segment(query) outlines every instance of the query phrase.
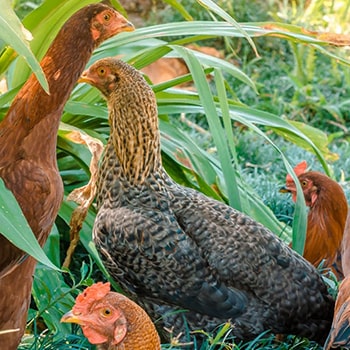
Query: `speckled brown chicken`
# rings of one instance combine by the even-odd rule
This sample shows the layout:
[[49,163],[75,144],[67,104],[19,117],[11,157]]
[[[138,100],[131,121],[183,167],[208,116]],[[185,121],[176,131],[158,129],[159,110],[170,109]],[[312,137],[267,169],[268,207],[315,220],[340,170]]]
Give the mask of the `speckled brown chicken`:
[[[41,65],[48,80],[50,95],[46,94],[33,74],[18,93],[0,126],[0,176],[15,196],[31,228],[41,245],[45,243],[57,214],[63,197],[63,188],[56,161],[56,141],[60,118],[65,104],[76,82],[96,47],[104,40],[120,32],[133,29],[132,25],[114,9],[102,4],[94,4],[85,7],[76,13],[64,24],[42,60]],[[0,335],[0,349],[15,350],[24,332],[30,299],[33,274],[36,262],[14,246],[4,236],[0,235],[0,330],[17,330],[13,332]]]
[[[303,256],[316,267],[323,261],[323,267],[326,269],[331,269],[338,279],[342,279],[343,275],[341,263],[341,248],[348,212],[348,206],[346,197],[342,188],[338,183],[320,172],[312,171],[307,171],[307,165],[306,161],[302,161],[294,169],[302,188],[306,204],[309,208],[305,246]],[[291,192],[293,201],[296,201],[297,192],[295,184],[290,175],[286,176],[286,185],[281,192]]]
[[[170,178],[162,166],[156,100],[153,91],[138,71],[119,60],[111,58],[99,60],[83,73],[81,80],[89,83],[99,89],[107,99],[111,132],[101,169],[97,203],[99,209],[93,231],[94,240],[106,267],[115,279],[144,306],[151,317],[163,316],[162,320],[167,327],[175,327],[174,332],[185,331],[182,327],[184,314],[190,329],[204,329],[209,331],[218,324],[231,320],[233,334],[242,339],[251,339],[267,329],[277,333],[303,335],[322,342],[330,327],[334,302],[328,294],[321,277],[312,265],[293,251],[270,231],[241,212],[191,189],[179,185]],[[189,311],[183,313],[164,313],[184,309]]]
[[153,323],[145,311],[134,302],[125,296],[119,293],[110,291],[110,284],[99,282],[87,288],[76,298],[76,302],[72,309],[62,317],[61,322],[76,323],[81,326],[84,334],[91,344],[97,344],[97,349],[102,350],[160,350],[160,339]]

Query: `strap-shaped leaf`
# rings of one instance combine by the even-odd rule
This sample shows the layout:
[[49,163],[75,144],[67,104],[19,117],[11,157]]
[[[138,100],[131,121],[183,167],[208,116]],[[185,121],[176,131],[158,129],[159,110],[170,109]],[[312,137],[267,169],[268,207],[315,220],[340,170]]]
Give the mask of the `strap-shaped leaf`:
[[42,249],[28,224],[12,192],[6,188],[2,179],[0,179],[0,233],[7,238],[10,242],[30,255],[43,264],[55,270],[59,270],[48,258]]
[[6,1],[2,6],[2,9],[0,15],[0,39],[10,46],[20,55],[24,57],[27,63],[30,67],[37,77],[40,83],[46,92],[49,92],[49,89],[47,81],[38,61],[32,52],[28,43],[28,40],[31,40],[31,35],[29,31],[24,28],[19,19],[11,8],[10,1]]

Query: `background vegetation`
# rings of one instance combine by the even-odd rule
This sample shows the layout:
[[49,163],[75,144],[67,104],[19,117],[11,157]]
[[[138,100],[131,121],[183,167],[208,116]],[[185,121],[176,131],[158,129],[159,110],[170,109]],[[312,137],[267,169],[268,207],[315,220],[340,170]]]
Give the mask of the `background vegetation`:
[[[138,24],[136,32],[122,34],[107,41],[95,53],[90,63],[102,57],[123,54],[125,59],[139,69],[165,55],[184,59],[190,70],[189,75],[153,86],[157,96],[160,118],[163,162],[168,172],[176,181],[199,190],[249,214],[288,242],[293,238],[297,250],[302,251],[307,213],[301,195],[295,208],[288,196],[279,193],[287,172],[292,172],[292,167],[305,158],[313,169],[324,171],[341,183],[348,195],[349,145],[348,141],[349,65],[347,47],[338,47],[349,42],[348,36],[321,35],[317,32],[348,33],[350,0],[330,1],[312,0],[299,2],[280,0],[259,1],[227,0],[194,2],[190,0],[176,2],[170,1],[138,1],[140,12],[130,18]],[[91,349],[79,328],[58,322],[62,315],[71,308],[75,297],[85,286],[97,281],[111,279],[103,267],[91,242],[91,231],[96,211],[91,207],[81,233],[81,239],[68,272],[56,271],[39,262],[34,279],[33,298],[28,320],[28,333],[23,340],[21,349]],[[65,189],[65,198],[54,228],[44,249],[47,256],[58,267],[62,266],[70,239],[69,221],[76,204],[67,200],[67,195],[74,189],[86,184],[90,176],[89,165],[91,156],[87,148],[71,141],[71,131],[77,130],[105,142],[108,137],[107,110],[98,92],[85,85],[77,85],[65,109],[58,137],[57,157]],[[78,8],[94,1],[84,0],[15,1],[14,10],[24,25],[33,35],[30,47],[35,56],[40,59],[63,22]],[[21,55],[30,55],[24,48],[21,52],[18,46],[27,43],[17,27],[9,37],[0,34],[0,72],[9,89],[0,96],[0,119],[4,116],[14,96],[31,71],[24,59],[16,56],[10,45]],[[210,335],[204,349],[316,349],[318,345],[293,337],[288,337],[281,343],[266,333],[246,344],[234,344],[226,324]],[[214,58],[185,47],[190,43],[214,47],[223,52],[224,59]],[[19,212],[9,193],[1,190],[0,200],[9,205],[9,211]],[[31,234],[11,228],[8,233],[17,244]],[[8,2],[8,12],[0,14],[0,33],[8,28],[5,17],[14,15]],[[186,91],[175,87],[178,83],[194,80],[194,90]],[[0,228],[5,226],[8,214],[0,211]],[[40,75],[33,60],[29,60],[35,72]],[[164,349],[180,347],[164,344]],[[40,254],[40,249],[34,249],[33,254]],[[206,74],[211,74],[211,80],[207,82]]]

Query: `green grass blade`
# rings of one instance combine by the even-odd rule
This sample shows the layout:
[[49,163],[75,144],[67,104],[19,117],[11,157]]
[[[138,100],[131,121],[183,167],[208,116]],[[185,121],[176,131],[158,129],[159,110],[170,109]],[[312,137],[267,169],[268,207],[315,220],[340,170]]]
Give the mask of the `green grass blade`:
[[181,55],[185,60],[191,72],[202,104],[208,121],[210,130],[215,144],[217,148],[218,154],[222,167],[230,205],[239,210],[243,210],[242,209],[239,193],[236,188],[232,185],[231,181],[234,170],[227,143],[222,138],[223,130],[210,90],[206,77],[200,63],[194,54],[190,51],[182,47],[176,47],[177,51],[181,52]]
[[17,247],[33,257],[40,262],[52,269],[59,270],[48,258],[39,244],[27,222],[16,200],[11,191],[6,188],[2,179],[0,179],[0,222],[1,234]]
[[184,6],[182,6],[180,2],[176,0],[164,0],[165,3],[167,3],[175,9],[182,15],[185,20],[192,21],[193,19],[191,15],[188,12]]
[[[32,36],[30,32],[24,28],[19,19],[11,7],[10,1],[6,0],[2,7],[0,14],[0,39],[10,46],[12,47],[7,50],[13,53],[9,55],[4,52],[1,54],[1,58],[5,57],[12,59],[16,56],[12,50],[12,49],[25,58],[25,66],[29,65],[29,66],[36,76],[45,91],[49,92],[48,84],[45,76],[39,64],[28,43],[28,36]],[[0,60],[0,73],[3,73],[9,64]]]
[[223,19],[230,24],[239,32],[245,37],[253,49],[254,53],[255,52],[256,56],[259,56],[257,50],[256,46],[251,38],[248,34],[230,15],[215,3],[211,0],[197,0],[202,6],[206,7],[212,11],[213,12],[217,14]]
[[229,108],[226,92],[224,78],[222,74],[221,70],[215,69],[214,74],[215,84],[217,91],[221,114],[223,121],[224,128],[223,133],[221,136],[225,135],[232,159],[236,171],[231,172],[230,184],[233,192],[239,194],[239,198],[241,206],[241,210],[245,212],[249,212],[248,206],[248,202],[244,192],[239,191],[237,178],[235,177],[239,176],[238,167],[239,165],[234,142],[232,127],[232,122],[230,117]]

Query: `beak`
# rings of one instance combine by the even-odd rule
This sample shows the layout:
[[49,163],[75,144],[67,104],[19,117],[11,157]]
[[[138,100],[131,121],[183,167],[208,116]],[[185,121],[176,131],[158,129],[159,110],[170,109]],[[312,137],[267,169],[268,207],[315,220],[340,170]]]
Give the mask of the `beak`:
[[88,72],[86,69],[86,72],[85,70],[77,81],[79,83],[86,83],[91,84],[93,82],[91,78],[88,77]]
[[83,324],[83,322],[80,318],[79,316],[73,314],[72,310],[71,310],[65,314],[61,319],[60,322],[65,323],[75,323],[81,325]]
[[135,29],[134,25],[131,23],[127,21],[125,24],[124,26],[123,24],[122,30],[128,32],[134,31]]
[[291,191],[286,187],[281,187],[279,190],[280,193],[290,193]]

